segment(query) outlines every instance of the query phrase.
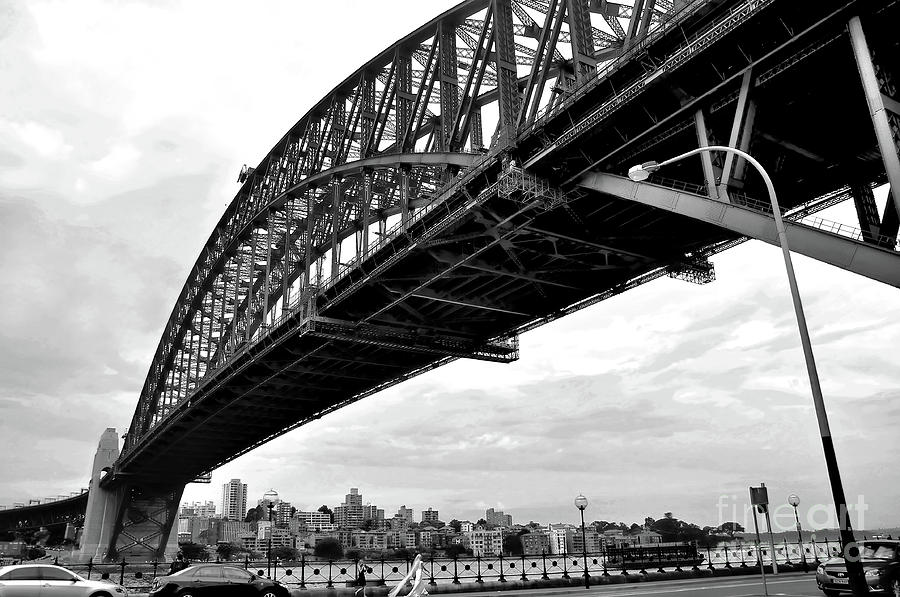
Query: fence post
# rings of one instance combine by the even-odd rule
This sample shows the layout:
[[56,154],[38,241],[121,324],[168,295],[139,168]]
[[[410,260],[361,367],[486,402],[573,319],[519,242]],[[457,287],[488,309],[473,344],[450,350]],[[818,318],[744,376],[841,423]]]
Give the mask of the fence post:
[[714,571],[715,569],[712,563],[711,550],[710,546],[711,545],[707,544],[707,552],[708,564],[707,568]]
[[329,559],[328,564],[328,578],[326,587],[329,588],[334,588],[333,582],[332,571],[332,567],[333,561]]
[[305,552],[301,554],[301,572],[300,589],[306,589],[305,582]]
[[818,556],[818,550],[816,544],[815,539],[811,537],[812,551],[814,558],[814,563],[817,568],[820,563],[821,563]]
[[724,568],[729,569],[731,569],[731,565],[729,561],[729,553],[728,553],[730,546],[726,543],[724,547],[725,561],[725,563]]
[[155,559],[153,563],[153,578],[155,579],[157,576],[158,565],[158,561]]
[[500,583],[506,582],[503,571],[503,550],[501,545],[501,548],[499,556],[499,567],[500,571],[499,580]]
[[542,549],[542,565],[543,573],[541,577],[542,580],[549,580],[549,577],[547,573],[546,562],[546,554],[544,549]]
[[609,577],[610,575],[608,571],[608,558],[609,550],[608,546],[605,542],[603,545],[603,572],[602,576]]
[[93,567],[92,557],[91,557],[87,565],[88,575],[88,580],[90,580]]
[[249,570],[249,555],[245,555],[245,570]]
[[640,567],[639,574],[644,575],[648,574],[645,568],[644,561],[644,552],[643,548],[639,546]]
[[482,580],[480,561],[480,555],[476,555],[477,575],[476,583],[483,583],[483,578]]
[[562,578],[566,579],[570,579],[567,571],[567,555],[566,548],[564,545],[563,560],[563,574]]
[[431,557],[430,578],[429,585],[436,586],[436,584],[434,576],[434,554],[432,551]]
[[622,569],[622,575],[624,576],[628,576],[629,574],[627,570],[626,563],[625,546],[624,548],[624,544],[621,551]]
[[693,563],[692,567],[692,571],[696,572],[700,572],[699,565],[699,557],[700,557],[698,548],[699,546],[696,540],[693,543],[692,555]]
[[523,552],[521,556],[522,574],[521,580],[527,582],[528,579],[526,573],[526,567],[525,562],[524,549]]
[[741,556],[741,568],[747,568],[747,566],[745,560],[745,556],[743,547],[744,547],[742,543],[739,547]]
[[124,557],[123,557],[121,562],[120,565],[120,578],[119,583],[121,586],[124,582],[124,573],[126,565],[126,561]]

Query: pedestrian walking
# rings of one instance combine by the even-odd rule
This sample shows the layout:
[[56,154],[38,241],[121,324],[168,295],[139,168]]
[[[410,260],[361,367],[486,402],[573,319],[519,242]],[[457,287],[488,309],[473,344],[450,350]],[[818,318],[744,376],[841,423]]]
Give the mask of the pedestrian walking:
[[360,563],[359,569],[356,581],[357,589],[355,593],[355,597],[365,597],[366,575],[367,568],[364,563]]

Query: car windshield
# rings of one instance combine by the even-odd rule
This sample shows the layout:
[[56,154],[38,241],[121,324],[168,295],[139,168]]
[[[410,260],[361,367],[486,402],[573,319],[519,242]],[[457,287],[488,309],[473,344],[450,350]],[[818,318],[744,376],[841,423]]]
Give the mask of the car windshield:
[[861,554],[863,558],[872,559],[892,560],[895,556],[897,546],[893,544],[877,543],[864,543],[862,547]]

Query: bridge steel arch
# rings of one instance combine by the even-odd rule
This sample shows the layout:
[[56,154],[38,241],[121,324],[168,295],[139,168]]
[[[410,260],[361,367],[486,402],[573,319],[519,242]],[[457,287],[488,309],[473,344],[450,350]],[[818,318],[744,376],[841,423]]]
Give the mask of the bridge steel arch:
[[[822,118],[829,110],[809,98],[824,87],[816,77],[824,62],[843,85],[860,85],[847,47],[846,20],[861,14],[882,74],[897,71],[895,45],[882,27],[899,13],[897,1],[685,0],[467,0],[397,41],[345,79],[310,109],[255,167],[242,171],[240,188],[193,265],[161,337],[118,459],[107,476],[92,485],[90,499],[115,504],[108,544],[91,556],[153,558],[165,555],[178,500],[185,483],[279,435],[370,394],[461,357],[509,363],[518,357],[518,334],[664,275],[702,284],[715,279],[708,257],[745,240],[744,232],[631,201],[577,184],[592,170],[621,175],[631,164],[724,137],[734,146],[750,145],[764,163],[790,164],[792,170],[775,173],[792,213],[802,217],[851,197],[857,205],[862,225],[878,228],[879,237],[896,237],[896,212],[872,210],[871,188],[886,178],[864,102],[849,97],[833,100],[843,119],[832,124],[844,143],[831,149],[814,118],[802,118],[790,107],[775,110],[787,95]],[[709,161],[673,165],[672,174],[713,199],[758,194],[759,184],[739,164]]]

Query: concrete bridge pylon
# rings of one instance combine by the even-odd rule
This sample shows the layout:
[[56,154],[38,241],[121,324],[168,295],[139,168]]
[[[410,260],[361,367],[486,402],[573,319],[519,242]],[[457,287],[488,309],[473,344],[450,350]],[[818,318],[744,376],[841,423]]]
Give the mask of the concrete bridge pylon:
[[114,463],[119,458],[119,448],[118,435],[115,428],[107,428],[101,436],[92,467],[88,500],[85,515],[84,527],[82,533],[80,555],[85,561],[90,559],[99,560],[105,559],[106,553],[115,524],[116,517],[121,499],[121,493],[119,489],[108,490],[100,487],[100,481],[105,474],[111,471]]
[[84,561],[92,560],[96,562],[127,560],[159,561],[173,558],[178,551],[177,530],[172,533],[177,516],[178,506],[185,484],[138,479],[124,482],[100,483],[107,473],[114,474],[114,466],[120,455],[118,436],[115,428],[107,428],[101,436],[93,464],[80,551],[77,559]]

